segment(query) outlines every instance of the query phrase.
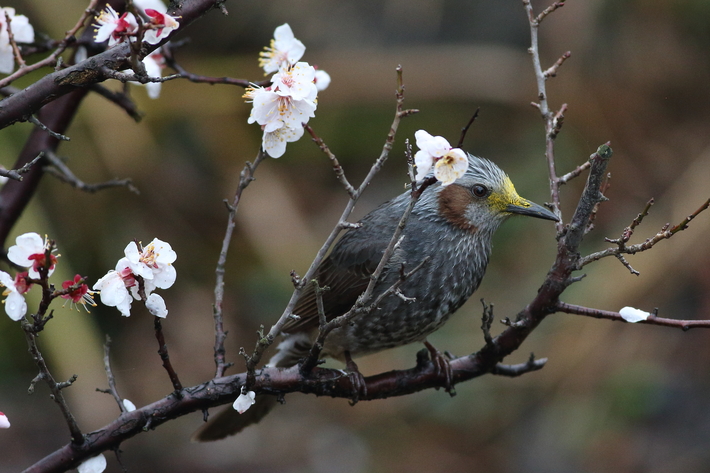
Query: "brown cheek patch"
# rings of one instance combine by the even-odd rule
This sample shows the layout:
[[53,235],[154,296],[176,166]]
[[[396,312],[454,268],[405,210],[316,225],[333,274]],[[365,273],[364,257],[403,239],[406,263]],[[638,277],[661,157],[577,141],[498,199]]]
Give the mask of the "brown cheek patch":
[[444,188],[439,194],[439,211],[441,215],[453,225],[467,231],[474,232],[478,229],[465,218],[465,211],[467,207],[473,200],[471,193],[463,187],[455,183]]

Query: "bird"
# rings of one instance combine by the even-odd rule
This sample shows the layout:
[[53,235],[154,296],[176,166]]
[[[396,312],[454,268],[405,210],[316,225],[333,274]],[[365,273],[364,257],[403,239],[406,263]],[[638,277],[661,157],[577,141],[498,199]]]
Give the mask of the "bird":
[[[326,339],[321,354],[345,362],[356,370],[352,358],[415,342],[423,342],[432,350],[425,338],[442,326],[470,297],[480,285],[490,258],[494,233],[507,218],[516,215],[559,221],[557,215],[545,207],[520,197],[508,175],[491,161],[468,154],[468,167],[464,175],[448,186],[438,182],[426,188],[413,208],[400,240],[375,285],[371,300],[389,289],[401,276],[403,267],[409,270],[423,262],[422,267],[402,283],[399,289],[403,297],[393,294],[383,298],[374,311],[356,316],[343,326],[332,331]],[[315,278],[319,286],[329,288],[321,295],[326,320],[347,313],[365,290],[388,245],[411,198],[408,191],[374,209],[346,232],[316,270]],[[266,366],[285,368],[293,367],[306,357],[318,333],[319,319],[315,287],[308,283],[292,311],[299,317],[289,320],[283,327],[283,340]],[[230,407],[214,417],[194,433],[192,441],[209,441],[223,438],[261,420],[276,403],[276,396],[262,395],[256,397],[256,404],[241,415]]]

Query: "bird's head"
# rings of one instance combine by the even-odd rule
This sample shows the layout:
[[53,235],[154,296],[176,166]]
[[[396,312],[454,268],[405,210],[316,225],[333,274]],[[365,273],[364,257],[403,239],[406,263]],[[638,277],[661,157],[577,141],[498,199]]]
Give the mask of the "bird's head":
[[490,161],[469,154],[469,166],[465,175],[458,179],[454,183],[447,186],[443,186],[438,189],[438,208],[439,214],[454,226],[473,232],[480,230],[493,231],[507,218],[513,215],[522,215],[557,221],[558,217],[548,209],[519,196],[511,180],[500,168]]

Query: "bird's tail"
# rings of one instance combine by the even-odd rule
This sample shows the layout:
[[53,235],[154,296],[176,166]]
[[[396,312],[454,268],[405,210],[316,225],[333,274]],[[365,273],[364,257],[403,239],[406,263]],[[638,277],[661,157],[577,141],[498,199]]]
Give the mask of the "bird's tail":
[[[277,396],[269,395],[261,395],[255,398],[255,403],[245,413],[241,414],[230,406],[217,414],[195,432],[191,438],[192,442],[204,442],[218,440],[238,433],[250,425],[260,422],[277,404]],[[311,346],[310,338],[305,334],[295,334],[288,337],[277,346],[278,352],[272,357],[266,366],[273,366],[283,368],[288,368],[296,365],[307,353]]]

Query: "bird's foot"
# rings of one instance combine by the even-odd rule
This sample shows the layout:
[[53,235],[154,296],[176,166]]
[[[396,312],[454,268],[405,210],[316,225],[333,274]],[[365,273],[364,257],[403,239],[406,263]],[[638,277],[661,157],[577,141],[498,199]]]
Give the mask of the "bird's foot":
[[346,373],[350,380],[352,386],[353,396],[350,401],[350,405],[355,405],[359,400],[361,396],[366,398],[367,394],[367,387],[363,375],[361,374],[357,365],[353,360],[348,351],[345,351],[344,355],[346,362]]
[[424,340],[424,344],[429,352],[432,361],[435,367],[435,371],[437,375],[444,378],[444,387],[446,392],[452,397],[457,395],[452,383],[453,377],[453,370],[448,358],[440,352],[430,343],[426,340]]

